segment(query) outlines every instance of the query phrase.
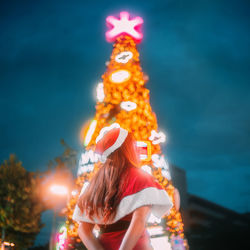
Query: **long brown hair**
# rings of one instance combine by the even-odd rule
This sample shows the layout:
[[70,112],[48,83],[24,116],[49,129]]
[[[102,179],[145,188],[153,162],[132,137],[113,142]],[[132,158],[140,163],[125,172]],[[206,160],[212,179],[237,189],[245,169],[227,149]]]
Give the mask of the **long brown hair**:
[[84,193],[80,197],[78,201],[78,205],[82,212],[86,213],[86,215],[92,220],[94,215],[98,217],[103,219],[103,223],[105,224],[109,221],[112,221],[116,215],[116,211],[120,201],[120,199],[126,180],[127,171],[129,167],[139,167],[139,157],[136,150],[135,141],[131,133],[129,133],[123,144],[116,150],[109,155],[106,161],[100,168],[96,174],[93,177]]

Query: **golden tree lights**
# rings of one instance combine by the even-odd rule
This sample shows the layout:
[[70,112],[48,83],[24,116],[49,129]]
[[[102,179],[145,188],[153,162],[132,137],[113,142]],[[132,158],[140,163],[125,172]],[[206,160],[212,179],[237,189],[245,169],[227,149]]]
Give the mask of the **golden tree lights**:
[[[137,140],[148,140],[152,130],[157,130],[157,126],[155,114],[152,111],[149,102],[149,90],[145,88],[145,82],[143,73],[139,64],[139,54],[136,48],[136,43],[128,36],[124,37],[120,37],[115,44],[111,59],[106,72],[102,77],[105,96],[102,102],[97,102],[96,109],[96,115],[94,120],[98,121],[96,129],[89,144],[90,145],[94,145],[96,136],[97,136],[101,128],[107,124],[114,122],[114,119],[126,129],[132,130]],[[121,55],[122,51],[130,51],[132,56],[125,65],[124,62],[116,61],[117,55]],[[120,77],[116,82],[110,77],[118,72],[129,72],[130,74],[130,80],[126,78],[129,74],[119,75]]]
[[[79,175],[76,182],[76,189],[80,190],[83,183],[90,180],[94,173],[98,168],[97,161],[92,153],[94,148],[97,136],[102,128],[115,122],[119,124],[125,129],[133,133],[134,136],[141,148],[141,165],[144,170],[152,174],[168,193],[173,203],[175,204],[174,197],[176,197],[175,187],[172,184],[168,166],[161,151],[160,143],[164,142],[166,138],[165,134],[158,130],[156,115],[152,110],[150,102],[149,90],[144,86],[148,78],[142,71],[139,59],[139,53],[136,47],[136,41],[132,36],[125,32],[116,37],[110,60],[107,64],[107,70],[102,76],[102,82],[98,84],[97,91],[97,95],[96,114],[92,121],[87,124],[81,133],[81,137],[82,143],[86,146],[86,150],[83,161],[83,167],[78,171]],[[176,236],[184,238],[184,231],[183,224],[180,212],[174,206],[165,218],[166,224],[165,230],[169,231],[172,236]],[[68,234],[72,237],[77,237],[77,223],[72,220],[73,211],[79,195],[79,193],[73,196],[68,206]]]

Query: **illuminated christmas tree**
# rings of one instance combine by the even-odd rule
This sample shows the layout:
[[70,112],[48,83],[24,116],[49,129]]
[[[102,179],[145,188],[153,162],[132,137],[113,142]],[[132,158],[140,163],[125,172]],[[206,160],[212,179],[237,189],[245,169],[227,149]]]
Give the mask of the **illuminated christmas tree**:
[[141,168],[154,176],[167,192],[175,205],[171,210],[170,214],[160,220],[151,216],[148,223],[148,230],[152,238],[152,243],[155,249],[174,249],[185,249],[183,241],[184,239],[182,218],[176,204],[175,197],[178,192],[174,187],[172,183],[168,165],[162,153],[160,144],[166,140],[164,133],[158,130],[158,126],[156,116],[151,107],[150,102],[149,90],[145,87],[148,78],[142,71],[140,64],[139,55],[136,45],[141,41],[143,36],[140,30],[143,21],[141,17],[130,18],[128,12],[121,12],[119,18],[111,16],[106,19],[109,29],[106,33],[106,38],[108,42],[114,42],[112,54],[109,62],[107,62],[107,69],[96,89],[97,93],[96,113],[93,119],[86,124],[81,132],[81,139],[84,146],[84,150],[79,161],[78,176],[76,182],[76,188],[68,205],[67,221],[68,235],[68,249],[75,249],[80,240],[77,236],[77,223],[72,220],[72,214],[82,186],[87,183],[98,169],[98,157],[93,150],[97,136],[102,128],[115,122],[128,131],[132,132],[140,149]]

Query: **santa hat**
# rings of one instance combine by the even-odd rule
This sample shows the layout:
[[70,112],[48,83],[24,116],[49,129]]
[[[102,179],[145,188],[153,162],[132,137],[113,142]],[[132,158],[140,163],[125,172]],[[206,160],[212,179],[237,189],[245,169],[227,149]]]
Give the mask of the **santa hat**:
[[95,151],[96,153],[101,155],[100,161],[104,163],[109,155],[121,146],[125,140],[128,134],[128,131],[120,127],[121,126],[117,123],[113,123],[113,124],[107,127],[104,127],[100,132],[100,133],[96,139],[96,146]]

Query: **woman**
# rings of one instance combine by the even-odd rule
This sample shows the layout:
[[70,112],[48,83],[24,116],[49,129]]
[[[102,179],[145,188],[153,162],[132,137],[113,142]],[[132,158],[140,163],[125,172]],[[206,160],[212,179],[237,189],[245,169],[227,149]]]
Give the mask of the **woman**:
[[[172,204],[165,190],[159,184],[155,182],[152,176],[139,169],[139,159],[135,144],[132,135],[115,123],[101,130],[100,134],[97,138],[95,152],[100,154],[103,164],[91,181],[88,187],[81,194],[73,215],[73,219],[79,222],[79,227],[78,232],[81,239],[85,246],[91,250],[147,250],[152,249],[150,243],[149,236],[145,228],[147,220],[151,212],[156,216],[160,218],[170,210]],[[95,237],[92,232],[95,225],[100,226],[100,234],[99,239]]]

